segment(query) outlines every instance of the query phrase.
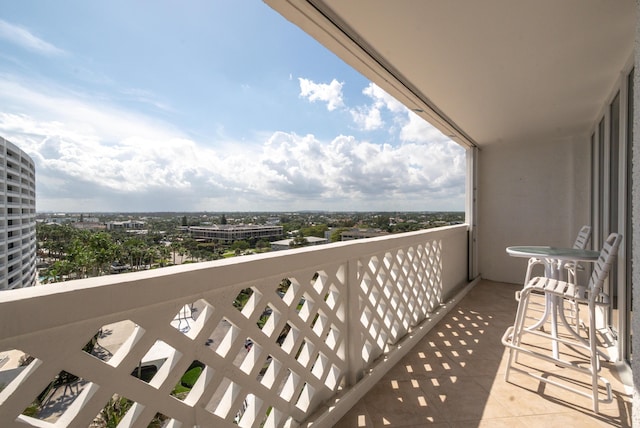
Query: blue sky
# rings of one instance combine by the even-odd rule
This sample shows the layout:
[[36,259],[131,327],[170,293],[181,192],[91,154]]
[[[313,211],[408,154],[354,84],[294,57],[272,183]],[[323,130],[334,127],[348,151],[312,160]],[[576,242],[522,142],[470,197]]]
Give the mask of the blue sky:
[[83,0],[54,2],[0,0],[0,134],[29,154],[36,163],[37,211],[265,211],[328,210],[333,211],[464,210],[464,151],[259,0],[87,2]]

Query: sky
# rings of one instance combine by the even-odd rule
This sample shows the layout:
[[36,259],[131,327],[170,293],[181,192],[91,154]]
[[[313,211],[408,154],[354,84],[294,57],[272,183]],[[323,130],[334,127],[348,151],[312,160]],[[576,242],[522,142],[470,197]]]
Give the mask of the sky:
[[464,210],[465,174],[465,151],[259,0],[127,1],[91,2],[83,0],[40,1],[28,0],[0,0],[0,135],[26,152],[35,161],[37,212],[268,211],[421,211]]

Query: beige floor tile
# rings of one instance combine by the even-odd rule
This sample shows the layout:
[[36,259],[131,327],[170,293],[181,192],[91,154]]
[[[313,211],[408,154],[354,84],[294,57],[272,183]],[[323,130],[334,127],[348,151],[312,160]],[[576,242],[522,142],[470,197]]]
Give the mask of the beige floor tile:
[[344,416],[341,419],[338,423],[334,425],[334,428],[371,428],[374,426],[371,418],[366,409],[366,407],[362,401],[360,401]]
[[450,423],[450,428],[527,428],[527,425],[523,424],[518,417],[510,417],[508,418],[484,419],[483,420],[454,422]]
[[485,418],[501,418],[515,416],[509,408],[504,406],[476,381],[474,377],[460,376],[444,376],[431,380],[432,384],[422,384],[423,389],[427,395],[433,397],[433,401],[436,407],[449,422],[468,421],[479,420]]
[[514,383],[505,382],[502,378],[480,377],[476,379],[490,394],[491,396],[505,406],[509,407],[513,414],[518,416],[529,415],[554,413],[567,411],[565,405],[550,397],[545,393],[547,386],[535,379],[524,375],[514,375],[513,379]]
[[612,427],[619,427],[623,428],[630,427],[629,424],[618,421],[614,421],[594,415],[577,412],[567,412],[545,415],[525,416],[518,419],[528,428],[563,428],[572,427],[589,428]]
[[483,347],[477,347],[449,349],[445,350],[445,355],[449,357],[455,364],[461,367],[461,374],[469,376],[474,376],[495,375],[500,372],[502,364],[502,353],[505,351],[501,344],[493,343]]
[[[437,428],[532,427],[630,427],[631,399],[615,373],[615,365],[603,362],[602,375],[611,381],[614,399],[612,403],[600,405],[601,415],[593,413],[590,399],[551,385],[547,385],[533,378],[513,372],[508,383],[504,379],[508,354],[501,341],[504,331],[513,323],[517,306],[513,293],[522,286],[482,281],[448,314],[349,412],[335,426],[340,428],[353,427],[417,427],[432,426]],[[549,376],[566,378],[570,381],[583,380],[585,391],[589,392],[588,377],[529,356],[522,355],[518,360],[533,369],[545,369]],[[534,338],[529,341],[542,352],[551,353],[549,340]],[[568,359],[577,360],[580,354],[561,347]]]
[[421,388],[419,380],[403,381],[379,382],[362,400],[374,426],[407,426],[438,423],[446,421],[439,411],[431,397],[427,396]]

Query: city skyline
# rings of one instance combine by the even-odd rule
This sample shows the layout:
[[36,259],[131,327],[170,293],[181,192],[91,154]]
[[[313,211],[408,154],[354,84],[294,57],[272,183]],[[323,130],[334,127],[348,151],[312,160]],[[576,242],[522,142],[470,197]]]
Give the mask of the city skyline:
[[188,5],[115,2],[103,5],[68,1],[52,4],[27,1],[4,4],[0,20],[0,134],[30,155],[36,164],[38,212],[104,212],[389,211],[464,211],[465,151],[261,2],[193,2]]

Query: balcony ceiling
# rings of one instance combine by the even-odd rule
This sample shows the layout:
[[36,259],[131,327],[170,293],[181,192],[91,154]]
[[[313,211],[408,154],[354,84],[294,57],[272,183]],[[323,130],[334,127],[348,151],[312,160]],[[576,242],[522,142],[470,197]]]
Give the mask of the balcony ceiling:
[[276,10],[314,37],[371,80],[395,96],[411,108],[425,110],[420,114],[448,134],[462,136],[480,146],[503,142],[535,141],[588,134],[633,52],[635,29],[635,3],[631,0],[545,0],[529,1],[495,0],[471,1],[377,0],[265,0]]

